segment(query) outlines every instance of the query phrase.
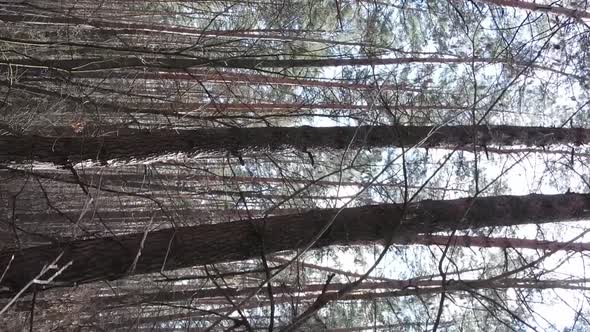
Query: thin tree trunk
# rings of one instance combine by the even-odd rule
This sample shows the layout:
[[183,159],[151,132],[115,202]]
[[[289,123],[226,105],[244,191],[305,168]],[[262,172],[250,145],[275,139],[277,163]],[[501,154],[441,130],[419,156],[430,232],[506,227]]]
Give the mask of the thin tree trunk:
[[417,235],[415,238],[408,240],[407,244],[438,245],[449,246],[476,247],[486,247],[524,249],[542,250],[551,251],[561,250],[577,252],[590,251],[590,243],[572,243],[553,241],[546,241],[529,239],[507,238],[504,237],[500,238],[477,236],[453,236],[453,237],[437,235]]
[[[98,309],[111,309],[148,304],[168,303],[188,301],[200,304],[202,299],[216,299],[207,302],[222,305],[228,304],[227,297],[237,301],[239,297],[248,295],[258,290],[258,287],[248,287],[242,288],[226,287],[224,288],[215,288],[176,290],[140,293],[130,292],[119,295],[91,297],[91,302]],[[504,289],[509,288],[532,289],[545,289],[552,288],[557,289],[590,290],[590,287],[586,286],[585,280],[545,280],[508,278],[496,281],[480,280],[466,280],[454,281],[450,284],[456,283],[465,287],[476,289],[485,288]],[[409,279],[407,280],[392,280],[377,282],[365,282],[355,289],[361,293],[373,293],[377,290],[384,291],[411,289],[443,288],[443,283],[440,279],[430,280],[423,280]],[[313,300],[323,291],[336,291],[346,286],[346,283],[308,284],[300,287],[292,286],[273,286],[273,295],[278,296],[292,296],[296,294],[295,299],[306,301]],[[36,304],[40,309],[58,305],[64,301],[54,300],[37,299]],[[14,308],[19,311],[29,311],[31,306],[31,301],[22,301]],[[90,300],[86,298],[84,302]]]
[[333,209],[317,210],[301,214],[278,216],[217,224],[153,231],[142,241],[144,234],[140,233],[104,238],[74,241],[60,245],[48,245],[1,253],[0,266],[8,269],[1,285],[8,287],[8,295],[17,292],[38,274],[45,265],[63,253],[59,266],[73,262],[55,281],[77,284],[103,280],[111,280],[134,274],[147,273],[199,265],[257,258],[264,254],[304,248],[333,219],[332,226],[314,243],[315,248],[333,245],[365,244],[394,237],[411,237],[415,234],[484,227],[553,222],[586,218],[590,216],[590,195],[570,193],[559,195],[498,196],[474,199],[470,198],[442,201],[429,200],[407,205],[406,211],[402,213],[402,205],[388,204],[343,209],[339,212]]
[[[140,158],[166,153],[191,152],[226,152],[237,154],[243,151],[274,151],[289,148],[305,151],[309,149],[345,149],[349,148],[410,147],[418,144],[422,147],[458,147],[472,144],[483,145],[512,145],[545,146],[553,144],[574,144],[578,145],[590,143],[590,129],[578,128],[558,128],[503,126],[447,126],[443,127],[421,126],[372,126],[350,127],[303,127],[214,128],[190,131],[156,130],[149,132],[138,131],[132,135],[97,137],[50,137],[28,136],[0,136],[0,161],[16,161],[33,160],[59,163],[74,162],[84,160],[100,160]],[[473,142],[474,134],[478,139]]]
[[[564,289],[584,291],[588,289],[582,281],[546,280],[518,279],[502,279],[497,281],[483,280],[450,280],[443,285],[440,280],[425,281],[422,286],[412,287],[415,283],[411,281],[402,281],[398,284],[388,288],[380,288],[386,291],[374,292],[369,291],[347,294],[337,299],[343,301],[370,301],[374,300],[410,296],[422,296],[436,294],[443,292],[451,292],[472,291],[488,289],[498,290],[503,289]],[[188,315],[184,312],[184,316],[170,315],[137,318],[119,322],[112,325],[111,328],[118,327],[133,326],[141,324],[157,322],[169,322],[186,319]],[[280,293],[275,296],[274,305],[288,305],[293,303],[308,304],[317,298],[317,293],[308,293],[293,295]],[[241,309],[262,308],[271,305],[269,300],[263,299],[243,305]],[[324,296],[336,300],[337,292],[333,290],[327,290]],[[229,305],[227,299],[222,299],[206,303],[218,305]],[[331,289],[340,289],[345,284],[336,284],[326,286]],[[233,310],[233,307],[217,309],[218,314]],[[325,285],[314,285],[320,292]],[[368,290],[377,289],[369,285]],[[411,285],[405,287],[402,285]]]
[[[370,111],[381,111],[387,109],[385,106],[377,105],[359,105],[340,103],[273,103],[257,101],[250,103],[189,103],[174,105],[175,111],[219,111],[227,113],[242,112],[270,113],[274,112],[287,111],[291,113],[301,110],[314,110],[319,109],[326,110],[347,110]],[[401,104],[395,106],[401,110],[433,111],[438,110],[460,110],[473,109],[469,107],[457,105],[421,105]],[[162,107],[171,105],[162,103]],[[135,104],[136,107],[142,108],[141,105]]]
[[[274,41],[291,42],[300,41],[310,43],[317,43],[331,45],[341,45],[363,47],[370,47],[397,52],[420,54],[422,52],[407,52],[397,49],[385,46],[373,45],[359,41],[346,41],[331,39],[306,36],[301,36],[301,32],[296,31],[290,34],[286,32],[280,34],[261,31],[231,30],[200,30],[196,29],[191,33],[201,38],[206,37],[217,39],[223,38],[240,40],[249,39],[253,39],[260,43],[267,41]],[[42,41],[31,39],[24,39],[5,37],[0,37],[0,40],[9,43],[23,45],[42,47],[60,46],[76,48],[85,48],[92,52],[94,49],[105,50],[109,50],[125,52],[135,52],[156,53],[159,51],[137,46],[131,47],[127,47],[111,46],[105,43],[94,44],[88,41],[78,42],[54,40],[48,41]],[[109,33],[116,36],[121,34],[130,35],[144,35],[153,36],[155,31],[131,29],[122,29],[120,30],[98,30],[102,33]]]
[[[7,22],[34,24],[70,25],[79,25],[86,28],[85,34],[92,33],[97,33],[106,34],[110,36],[123,35],[138,35],[171,34],[177,36],[202,37],[222,36],[245,38],[253,38],[285,40],[309,40],[305,38],[296,35],[309,32],[309,30],[280,29],[282,30],[254,29],[228,30],[204,30],[198,27],[194,27],[173,25],[163,25],[151,23],[131,22],[123,22],[101,19],[88,19],[70,16],[66,17],[48,16],[43,17],[31,15],[0,15],[0,20]],[[348,43],[321,39],[312,39],[308,41],[332,43],[339,43],[355,45],[359,45],[359,43],[352,42]],[[286,33],[295,34],[293,37],[285,36]],[[273,32],[280,34],[273,35]],[[68,45],[67,43],[63,44],[59,45]]]
[[523,9],[535,12],[548,13],[554,15],[560,16],[564,16],[576,19],[590,19],[590,12],[585,11],[580,9],[569,8],[565,7],[555,6],[548,4],[537,3],[532,1],[512,0],[476,0],[481,3],[503,7],[510,7],[514,8]]
[[[139,79],[152,80],[198,80],[204,82],[216,82],[226,84],[246,84],[250,85],[254,84],[273,85],[305,86],[314,87],[343,88],[354,90],[373,90],[378,89],[382,91],[400,91],[423,92],[425,88],[406,84],[384,84],[377,86],[369,84],[323,79],[314,79],[264,75],[260,74],[248,73],[248,74],[214,70],[193,70],[189,72],[140,72],[131,74],[122,72],[120,76],[115,73],[92,72],[72,73],[72,78],[89,79],[102,79],[106,78],[113,79],[126,79],[135,80]],[[40,77],[34,72],[27,71],[23,73],[20,80],[46,80],[46,77]]]
[[411,57],[389,58],[354,58],[302,59],[268,59],[246,58],[231,58],[223,59],[181,56],[171,57],[163,57],[159,56],[142,58],[135,56],[120,56],[118,57],[104,57],[73,59],[55,59],[51,60],[33,59],[0,59],[0,66],[24,67],[29,68],[44,68],[64,71],[68,73],[107,70],[127,68],[145,68],[168,70],[188,69],[198,67],[233,68],[253,69],[262,68],[297,68],[343,66],[361,66],[407,64],[470,64],[474,63],[503,64],[519,66],[528,66],[557,73],[562,75],[573,76],[572,74],[556,69],[542,66],[527,62],[521,62],[509,59],[474,57],[469,58],[459,57]]

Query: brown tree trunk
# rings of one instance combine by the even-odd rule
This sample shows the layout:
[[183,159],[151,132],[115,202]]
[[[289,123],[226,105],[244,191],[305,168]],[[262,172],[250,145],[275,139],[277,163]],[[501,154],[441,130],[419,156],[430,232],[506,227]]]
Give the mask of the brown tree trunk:
[[411,57],[389,58],[358,58],[296,59],[269,59],[247,58],[233,58],[221,59],[217,58],[171,57],[154,56],[142,58],[135,56],[120,56],[118,57],[94,57],[74,59],[53,59],[49,60],[37,59],[0,59],[0,66],[7,66],[33,68],[44,68],[64,71],[68,73],[109,70],[127,68],[132,68],[170,70],[186,69],[199,67],[255,69],[260,68],[308,68],[338,66],[362,66],[408,64],[469,64],[473,63],[504,64],[515,66],[526,66],[578,78],[583,78],[560,70],[531,63],[509,59],[474,57]]
[[548,4],[537,3],[532,1],[512,0],[477,0],[477,2],[492,5],[503,7],[510,7],[514,8],[523,9],[535,12],[548,13],[554,15],[560,16],[564,16],[576,19],[590,19],[590,12],[585,11],[580,9],[569,8],[565,7],[555,6]]
[[[368,84],[334,80],[320,79],[309,79],[266,75],[250,73],[246,74],[215,70],[193,70],[188,72],[142,72],[134,73],[131,77],[132,79],[159,80],[187,80],[191,81],[196,80],[209,83],[213,82],[222,83],[227,85],[242,84],[280,85],[337,88],[342,88],[354,90],[371,90],[376,88],[374,85]],[[102,72],[81,72],[79,73],[72,73],[72,77],[83,79],[114,78],[125,79],[129,79],[126,73],[122,72],[120,76],[112,72],[108,73]],[[417,85],[397,84],[381,84],[378,88],[383,91],[398,91],[423,92],[425,89]],[[40,77],[32,72],[28,71],[23,73],[20,81],[26,80],[27,81],[33,80],[38,81],[48,79],[45,77]]]
[[[188,103],[175,105],[175,109],[182,112],[191,111],[198,111],[202,112],[209,111],[218,111],[226,113],[254,112],[261,113],[289,112],[290,113],[301,110],[313,110],[320,109],[324,110],[361,111],[381,111],[386,109],[386,106],[376,105],[359,105],[340,103],[301,103],[297,102],[291,103],[274,103],[259,101],[248,103]],[[421,105],[401,104],[395,106],[402,110],[430,111],[441,110],[464,110],[473,108],[464,106],[442,105]],[[135,103],[135,106],[142,110],[154,104],[143,105]],[[162,104],[162,106],[170,106],[167,104]]]
[[453,237],[437,235],[417,235],[414,239],[408,240],[408,244],[434,245],[472,247],[481,247],[510,248],[541,250],[554,251],[561,250],[577,252],[590,251],[590,243],[573,243],[553,241],[546,241],[529,239],[507,238],[500,238],[477,236],[453,236]]
[[[100,160],[140,158],[166,153],[187,152],[228,152],[236,154],[242,151],[273,151],[289,148],[305,151],[309,149],[321,149],[372,148],[396,146],[410,147],[418,144],[422,147],[459,147],[473,144],[482,145],[509,145],[546,146],[553,144],[574,144],[578,145],[590,143],[590,129],[504,126],[448,126],[442,127],[420,126],[372,126],[350,127],[303,127],[214,128],[190,131],[158,130],[147,132],[138,131],[132,135],[96,137],[71,137],[7,136],[0,136],[0,161],[14,161],[33,160],[60,163],[85,160]],[[477,142],[472,142],[475,135]]]
[[404,212],[401,205],[389,204],[344,209],[339,212],[332,209],[310,211],[306,213],[237,221],[226,223],[153,231],[142,241],[144,234],[139,233],[114,237],[74,241],[60,245],[48,245],[1,253],[0,266],[8,268],[1,284],[11,290],[7,293],[17,292],[38,274],[44,266],[63,253],[60,266],[72,261],[72,265],[54,280],[75,284],[120,278],[129,275],[207,264],[256,258],[268,253],[305,248],[334,217],[333,225],[315,242],[314,247],[370,243],[392,237],[411,237],[419,233],[423,233],[496,226],[508,226],[530,223],[543,223],[586,218],[590,216],[590,194],[569,194],[555,195],[501,196],[474,199],[470,198],[442,201],[430,200],[409,204]]
[[[337,300],[347,301],[345,300],[370,301],[378,299],[411,296],[422,296],[436,294],[443,292],[456,292],[489,289],[554,289],[587,290],[583,280],[548,280],[526,279],[502,279],[496,281],[484,280],[450,280],[444,284],[439,280],[428,280],[417,282],[410,280],[400,280],[389,285],[382,283],[382,287],[375,284],[369,284],[358,288],[368,291],[347,294]],[[294,295],[281,292],[279,287],[275,289],[279,292],[274,297],[274,305],[289,304],[296,302],[302,304],[312,303],[318,296],[317,292],[322,291],[325,285],[311,285],[314,293],[303,293]],[[112,328],[116,327],[133,326],[147,323],[160,322],[168,322],[186,319],[188,314],[184,313],[184,317],[176,315],[168,315],[138,318],[118,322],[108,327]],[[241,307],[242,309],[261,308],[272,305],[266,298],[247,303]],[[337,294],[336,290],[340,289],[346,284],[329,284],[324,295],[335,300]],[[226,299],[218,299],[206,303],[218,305],[227,305],[228,307],[218,309],[216,312],[220,313],[233,310]],[[378,289],[383,291],[375,292],[370,291]]]
[[[259,287],[248,287],[242,288],[226,287],[224,288],[213,288],[178,290],[139,293],[131,292],[119,295],[91,297],[91,303],[98,309],[117,308],[133,306],[144,304],[152,304],[191,301],[198,303],[203,299],[215,299],[207,302],[222,305],[228,305],[227,297],[235,301],[242,296],[247,296],[257,291]],[[460,290],[464,287],[476,289],[504,289],[509,288],[532,289],[573,289],[586,290],[590,289],[585,284],[584,280],[544,280],[507,278],[496,281],[480,280],[466,280],[454,281],[444,284]],[[373,293],[377,290],[381,291],[404,290],[409,288],[414,289],[443,288],[443,283],[440,279],[430,280],[409,279],[407,280],[392,280],[377,282],[364,282],[356,288],[357,294],[368,293]],[[306,301],[314,300],[321,291],[334,292],[345,287],[347,283],[333,283],[307,284],[300,287],[290,286],[273,286],[273,295],[281,297],[292,297]],[[60,300],[52,300],[38,299],[35,304],[39,308],[47,308],[60,304]],[[21,301],[15,309],[19,311],[29,311],[31,307],[31,301]],[[84,302],[90,300],[85,297]]]

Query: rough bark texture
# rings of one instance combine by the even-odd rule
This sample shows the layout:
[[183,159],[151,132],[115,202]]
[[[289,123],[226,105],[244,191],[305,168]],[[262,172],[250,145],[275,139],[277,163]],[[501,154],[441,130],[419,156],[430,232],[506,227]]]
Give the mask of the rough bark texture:
[[420,126],[372,126],[350,127],[302,127],[236,128],[217,128],[186,131],[163,130],[147,132],[138,131],[131,135],[99,137],[71,137],[9,136],[0,136],[0,161],[14,161],[33,160],[60,163],[71,161],[141,158],[158,154],[181,152],[226,152],[235,153],[252,150],[269,151],[292,148],[304,151],[308,149],[339,149],[365,147],[412,146],[419,144],[423,147],[453,147],[471,145],[475,137],[477,145],[512,145],[545,146],[553,144],[574,144],[578,145],[590,143],[590,129],[578,128],[559,128],[500,126],[448,126],[442,127]]
[[[342,58],[320,59],[275,59],[243,58],[211,59],[207,58],[174,56],[165,57],[157,56],[150,57],[140,58],[136,56],[121,56],[108,58],[102,57],[71,59],[39,60],[33,59],[0,59],[0,66],[7,66],[37,68],[44,68],[69,72],[81,72],[128,68],[145,68],[167,70],[173,70],[203,67],[256,69],[257,68],[291,68],[314,67],[384,65],[421,63],[426,64],[453,64],[478,63],[509,63],[513,65],[521,65],[541,68],[540,66],[506,59],[477,57],[465,58],[419,57],[387,58],[354,58],[350,59]],[[551,71],[551,68],[544,68]]]
[[[310,211],[306,213],[183,228],[161,230],[149,233],[141,251],[142,233],[114,237],[74,241],[66,244],[41,246],[0,254],[0,267],[6,268],[13,254],[14,258],[1,284],[11,289],[8,293],[15,293],[40,272],[42,267],[63,252],[60,266],[72,260],[72,265],[55,280],[71,283],[80,283],[119,278],[128,275],[207,264],[256,258],[260,257],[262,252],[269,253],[303,248],[334,217],[336,210],[327,209]],[[386,239],[393,235],[397,237],[411,237],[416,234],[491,226],[507,226],[528,223],[539,223],[586,218],[590,216],[590,195],[569,193],[561,195],[501,196],[473,199],[469,198],[444,201],[427,200],[409,205],[403,214],[399,205],[389,204],[343,209],[329,229],[314,246],[361,244]],[[130,268],[139,250],[141,254],[134,269]]]

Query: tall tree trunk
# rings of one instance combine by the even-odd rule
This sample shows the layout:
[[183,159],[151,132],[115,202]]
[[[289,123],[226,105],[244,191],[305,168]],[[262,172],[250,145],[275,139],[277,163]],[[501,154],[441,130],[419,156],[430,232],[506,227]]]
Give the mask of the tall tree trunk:
[[513,66],[526,66],[577,78],[584,78],[560,70],[524,61],[518,61],[510,59],[475,57],[411,57],[389,58],[350,58],[304,59],[270,59],[248,58],[206,58],[182,56],[171,57],[154,56],[142,58],[135,56],[120,56],[116,57],[95,57],[72,59],[53,59],[49,60],[37,59],[0,59],[0,66],[24,67],[29,68],[44,68],[68,72],[79,72],[96,71],[129,68],[172,70],[185,69],[200,67],[258,69],[259,68],[304,68],[315,67],[348,66],[393,65],[400,64],[468,64],[475,63],[498,64],[505,64]]
[[585,11],[581,9],[570,8],[558,6],[554,6],[550,4],[537,3],[532,1],[514,0],[477,0],[477,2],[483,3],[489,5],[493,5],[503,7],[509,7],[528,10],[533,12],[546,13],[559,16],[564,16],[580,20],[581,19],[590,19],[590,12]]
[[[322,79],[311,79],[283,76],[275,76],[252,73],[238,73],[226,71],[212,70],[201,70],[198,69],[187,72],[183,71],[177,72],[139,72],[133,74],[132,79],[159,80],[185,80],[192,81],[197,80],[210,83],[213,82],[222,83],[227,85],[244,84],[278,85],[315,87],[342,88],[354,90],[373,90],[377,88],[373,85],[364,83],[357,83],[345,81]],[[87,79],[103,79],[108,78],[129,79],[124,71],[117,76],[117,73],[95,72],[81,72],[79,73],[72,73],[72,78]],[[378,88],[382,91],[397,91],[424,92],[424,88],[418,85],[402,84],[381,84]],[[47,77],[41,77],[34,71],[26,71],[20,77],[20,81],[42,81],[47,80]]]
[[[376,105],[359,105],[344,103],[302,103],[298,102],[288,103],[275,103],[259,101],[248,103],[187,103],[175,105],[175,110],[183,112],[190,111],[194,112],[198,110],[200,112],[217,110],[227,113],[252,112],[262,113],[287,112],[291,114],[295,111],[302,110],[342,110],[373,111],[386,110],[386,106]],[[456,105],[421,105],[401,104],[396,106],[398,109],[405,110],[428,111],[445,110],[471,110],[471,107]],[[135,103],[134,106],[140,109],[149,107],[154,104],[143,105]],[[162,107],[170,105],[162,103]]]
[[188,152],[228,152],[236,154],[242,151],[272,151],[289,148],[305,151],[309,149],[322,149],[373,148],[394,146],[401,147],[409,147],[419,144],[423,147],[455,147],[473,144],[484,145],[510,145],[547,146],[553,144],[574,144],[578,145],[590,143],[590,129],[578,128],[559,128],[500,126],[447,126],[443,127],[421,126],[372,126],[350,127],[304,127],[215,128],[190,131],[160,130],[148,132],[138,131],[132,135],[100,137],[50,137],[28,136],[0,136],[0,161],[14,161],[33,160],[59,163],[84,160],[100,160],[140,158],[165,153]]
[[[295,31],[289,34],[285,33],[280,34],[262,31],[230,30],[202,30],[191,33],[201,38],[206,37],[219,39],[224,38],[229,40],[234,39],[244,40],[247,39],[253,39],[261,43],[264,41],[274,41],[291,42],[300,41],[310,43],[317,43],[331,45],[340,45],[364,47],[370,47],[397,52],[402,50],[385,46],[373,45],[359,41],[341,41],[333,39],[322,38],[307,36],[301,36],[301,32]],[[62,41],[42,41],[30,39],[24,39],[5,37],[0,37],[3,42],[33,46],[53,46],[57,44],[61,46],[67,46],[75,48],[83,48],[91,51],[94,49],[119,51],[126,52],[130,51],[150,53],[158,52],[142,47],[125,47],[111,46],[106,43],[93,43],[86,41],[82,42]],[[131,35],[142,35],[153,36],[155,32],[147,30],[124,29],[118,30],[98,30],[102,33],[109,33],[116,36],[120,34]],[[420,52],[413,52],[415,54],[420,54]],[[88,32],[94,32],[93,30]]]
[[560,250],[576,252],[590,251],[590,243],[586,242],[579,242],[573,243],[553,241],[499,237],[467,236],[453,236],[453,237],[437,235],[417,235],[416,237],[408,240],[407,244],[438,245],[462,246],[463,247],[491,247],[507,249],[507,248],[555,251]]
[[[495,281],[483,280],[450,280],[443,284],[440,280],[433,280],[416,283],[412,281],[401,281],[401,283],[382,288],[385,291],[375,292],[368,291],[346,294],[338,299],[336,290],[341,288],[345,284],[329,284],[324,295],[332,299],[344,301],[348,300],[365,301],[410,296],[423,296],[437,294],[444,292],[452,292],[471,291],[489,289],[497,290],[506,289],[566,289],[583,291],[588,289],[583,281],[577,280],[570,281],[562,280],[513,279],[512,279],[503,279]],[[167,315],[136,318],[118,322],[109,328],[135,326],[147,323],[162,322],[171,322],[186,319],[188,313],[184,313],[184,317],[176,315]],[[279,287],[274,299],[274,305],[290,304],[294,303],[307,304],[314,301],[318,295],[313,293],[298,293],[297,295],[281,293]],[[263,308],[271,305],[270,301],[263,299],[257,299],[254,303],[250,302],[242,306],[241,309]],[[223,305],[229,305],[227,299],[207,301],[208,304]],[[233,307],[222,307],[216,311],[222,313],[233,310]],[[365,290],[375,289],[374,285],[368,284]],[[325,285],[314,285],[320,292]],[[207,300],[203,300],[198,302],[202,304]],[[199,319],[205,316],[193,317]]]
[[210,225],[152,231],[142,242],[145,234],[139,233],[114,237],[74,241],[60,245],[48,245],[1,253],[0,266],[7,269],[2,285],[8,287],[8,293],[17,292],[40,273],[43,267],[61,254],[60,267],[72,261],[72,265],[54,280],[75,284],[120,278],[129,275],[207,264],[256,258],[269,253],[304,248],[334,218],[332,225],[313,246],[317,247],[370,243],[392,237],[410,237],[416,234],[494,226],[509,226],[528,223],[543,223],[586,218],[590,216],[590,195],[570,193],[559,195],[498,196],[474,199],[470,198],[442,201],[430,200],[409,204],[404,212],[401,205],[387,204],[344,209],[339,212],[333,209],[317,210],[301,214],[277,216]]
[[[531,289],[556,289],[589,290],[584,280],[558,280],[552,279],[548,280],[528,279],[507,278],[495,281],[483,280],[463,280],[444,283],[439,279],[429,280],[410,279],[406,280],[392,280],[377,282],[363,282],[356,290],[365,293],[373,293],[377,290],[383,291],[402,290],[410,288],[414,289],[441,288],[449,285],[458,289],[462,289],[461,285],[473,289],[504,289],[508,288]],[[104,296],[95,296],[91,298],[91,302],[97,309],[118,308],[154,303],[164,303],[190,301],[198,301],[204,299],[217,299],[208,302],[223,305],[228,304],[227,297],[236,300],[243,296],[247,296],[253,292],[257,291],[259,287],[246,287],[242,288],[230,287],[222,288],[208,288],[177,290],[164,290],[156,292],[128,292],[120,295]],[[313,300],[323,291],[333,292],[345,287],[347,283],[333,283],[307,284],[299,287],[282,285],[273,287],[273,295],[278,296],[290,296],[297,294],[296,299],[306,301]],[[60,305],[61,299],[37,299],[35,303],[38,308],[48,308],[56,305]],[[32,303],[28,300],[19,302],[14,310],[21,311],[29,311]],[[89,298],[83,298],[82,301],[87,302]]]

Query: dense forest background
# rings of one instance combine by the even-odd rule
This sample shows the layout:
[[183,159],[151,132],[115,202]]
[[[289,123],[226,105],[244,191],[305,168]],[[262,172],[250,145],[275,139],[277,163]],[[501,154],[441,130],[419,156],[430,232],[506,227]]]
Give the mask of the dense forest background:
[[586,277],[590,247],[590,56],[590,11],[587,0],[540,1],[516,0],[226,0],[60,0],[0,0],[0,331],[589,331],[590,285]]

